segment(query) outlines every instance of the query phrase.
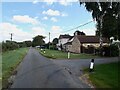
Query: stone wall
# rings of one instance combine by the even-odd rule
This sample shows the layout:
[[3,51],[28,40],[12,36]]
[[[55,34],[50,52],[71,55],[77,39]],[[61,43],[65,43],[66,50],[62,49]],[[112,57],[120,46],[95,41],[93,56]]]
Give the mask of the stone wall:
[[81,53],[80,46],[81,45],[78,39],[77,38],[76,36],[73,40],[72,45],[72,52],[77,53]]

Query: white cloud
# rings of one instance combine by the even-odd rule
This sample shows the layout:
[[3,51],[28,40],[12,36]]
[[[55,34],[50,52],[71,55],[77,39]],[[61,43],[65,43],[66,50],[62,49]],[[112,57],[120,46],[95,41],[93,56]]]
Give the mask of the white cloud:
[[[13,39],[14,41],[18,41],[33,40],[31,39],[37,35],[41,35],[46,36],[45,40],[47,43],[49,39],[48,35],[49,37],[49,34],[47,30],[43,27],[37,26],[36,28],[35,26],[31,28],[29,32],[26,32],[17,26],[17,25],[5,22],[4,23],[0,23],[0,27],[1,27],[0,31],[0,35],[1,35],[0,41],[6,40],[10,40],[10,33],[13,33]],[[59,26],[52,26],[50,30],[51,42],[54,38],[58,38],[60,34],[68,34],[73,35],[74,31],[62,33],[63,29]],[[95,30],[97,29],[93,28],[84,28],[86,29],[81,29],[78,31],[82,31],[87,35],[95,35]]]
[[59,21],[55,18],[53,17],[52,16],[51,21],[55,22]]
[[44,39],[46,43],[47,41],[48,43],[49,38],[48,40],[48,32],[44,29],[46,28],[40,27],[33,27],[32,30],[32,32],[31,32],[33,36],[41,35],[47,37]]
[[57,2],[61,5],[65,6],[72,5],[72,2],[77,2],[79,0],[43,0],[41,1],[48,3],[46,4],[51,5],[56,2]]
[[32,38],[38,35],[42,35],[46,37],[45,40],[47,43],[48,41],[48,33],[45,29],[44,27],[39,27],[41,26],[36,27],[32,27],[29,32],[26,32],[18,27],[17,25],[5,22],[4,23],[0,23],[0,28],[1,26],[0,33],[0,34],[2,38],[0,38],[0,41],[3,41],[10,40],[10,33],[13,33],[13,41],[21,42],[22,41],[28,40],[32,40]]
[[62,5],[67,6],[73,4],[70,2],[67,1],[69,0],[61,0],[58,2]]
[[46,4],[51,5],[55,2],[57,1],[55,0],[43,0],[41,1],[48,3]]
[[37,16],[33,18],[37,19],[40,17]]
[[46,17],[43,17],[43,20],[48,20],[48,17],[44,16]]
[[63,13],[60,15],[64,17],[67,16],[69,15],[66,13]]
[[63,12],[61,12],[57,10],[48,9],[47,11],[44,11],[41,13],[49,16],[68,16],[68,14]]
[[96,29],[94,28],[85,28],[87,29],[83,29],[79,30],[82,31],[87,35],[95,35],[95,33]]
[[60,26],[52,26],[51,30],[55,31],[62,30]]
[[45,14],[51,16],[60,16],[60,12],[58,10],[54,10],[50,9],[46,11],[41,12],[43,13],[41,14]]
[[20,15],[15,15],[14,17],[13,15],[13,20],[21,23],[27,23],[34,24],[38,24],[39,23],[38,20],[27,15],[22,15],[24,16]]
[[32,30],[32,34],[35,35],[41,35],[46,36],[46,30],[42,27],[38,27],[40,26],[36,27],[33,27]]
[[36,4],[40,1],[36,0],[35,0],[31,3]]
[[2,35],[2,39],[0,39],[0,41],[6,40],[10,40],[10,33],[13,33],[13,40],[16,41],[30,40],[32,39],[32,35],[26,32],[22,31],[22,29],[19,29],[18,26],[10,23],[0,23],[1,30],[0,31],[0,35]]
[[52,26],[51,29],[51,42],[54,38],[58,38],[62,31],[63,31],[61,27],[59,26]]

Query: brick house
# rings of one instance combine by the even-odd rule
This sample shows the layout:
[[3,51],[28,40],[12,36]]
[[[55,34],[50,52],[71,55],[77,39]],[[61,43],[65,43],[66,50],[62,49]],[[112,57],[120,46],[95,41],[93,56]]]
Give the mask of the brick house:
[[[68,51],[76,53],[88,53],[86,52],[91,53],[95,53],[95,49],[99,48],[100,44],[99,43],[99,37],[97,36],[92,36],[80,35],[76,35],[74,36],[72,41],[69,41],[63,45],[66,47],[66,51]],[[109,40],[108,40],[105,38],[103,38],[103,45],[108,45]]]
[[[82,32],[81,32],[77,30],[76,32],[75,30],[74,36],[71,36],[67,34],[63,35],[60,35],[59,38],[57,46],[58,46],[58,50],[62,50],[61,49],[65,51],[68,51],[76,53],[95,53],[96,52],[96,48],[97,50],[100,46],[100,42],[99,44],[100,37],[98,36],[88,36],[84,34],[86,33]],[[103,46],[105,45],[109,45],[108,42],[109,44],[109,40],[105,38],[103,38]]]
[[62,48],[65,49],[65,48],[64,44],[68,42],[71,38],[72,38],[74,37],[67,34],[64,35],[60,35],[58,39],[58,45],[57,43],[58,50],[61,50]]

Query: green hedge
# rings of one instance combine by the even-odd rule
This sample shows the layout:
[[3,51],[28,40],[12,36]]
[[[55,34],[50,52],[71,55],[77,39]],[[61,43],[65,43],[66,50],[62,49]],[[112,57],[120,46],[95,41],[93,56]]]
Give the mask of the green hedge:
[[103,46],[102,51],[106,53],[105,54],[104,56],[112,56],[112,57],[120,55],[119,54],[119,50],[117,46],[118,45],[111,45],[109,46]]
[[14,50],[18,48],[19,48],[19,46],[16,42],[12,42],[6,41],[7,42],[2,42],[2,50],[3,52],[6,51],[10,50]]

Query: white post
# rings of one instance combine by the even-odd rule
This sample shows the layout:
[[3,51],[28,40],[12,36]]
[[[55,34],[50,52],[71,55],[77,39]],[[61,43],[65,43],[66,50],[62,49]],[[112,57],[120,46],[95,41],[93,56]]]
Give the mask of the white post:
[[44,49],[44,53],[45,55],[45,51]]
[[70,52],[68,52],[68,60],[70,57]]
[[114,41],[116,40],[113,40],[113,44],[117,44],[119,52],[118,60],[119,58],[120,60],[120,41],[118,40]]
[[90,65],[90,72],[92,72],[94,67],[94,59],[92,59]]

